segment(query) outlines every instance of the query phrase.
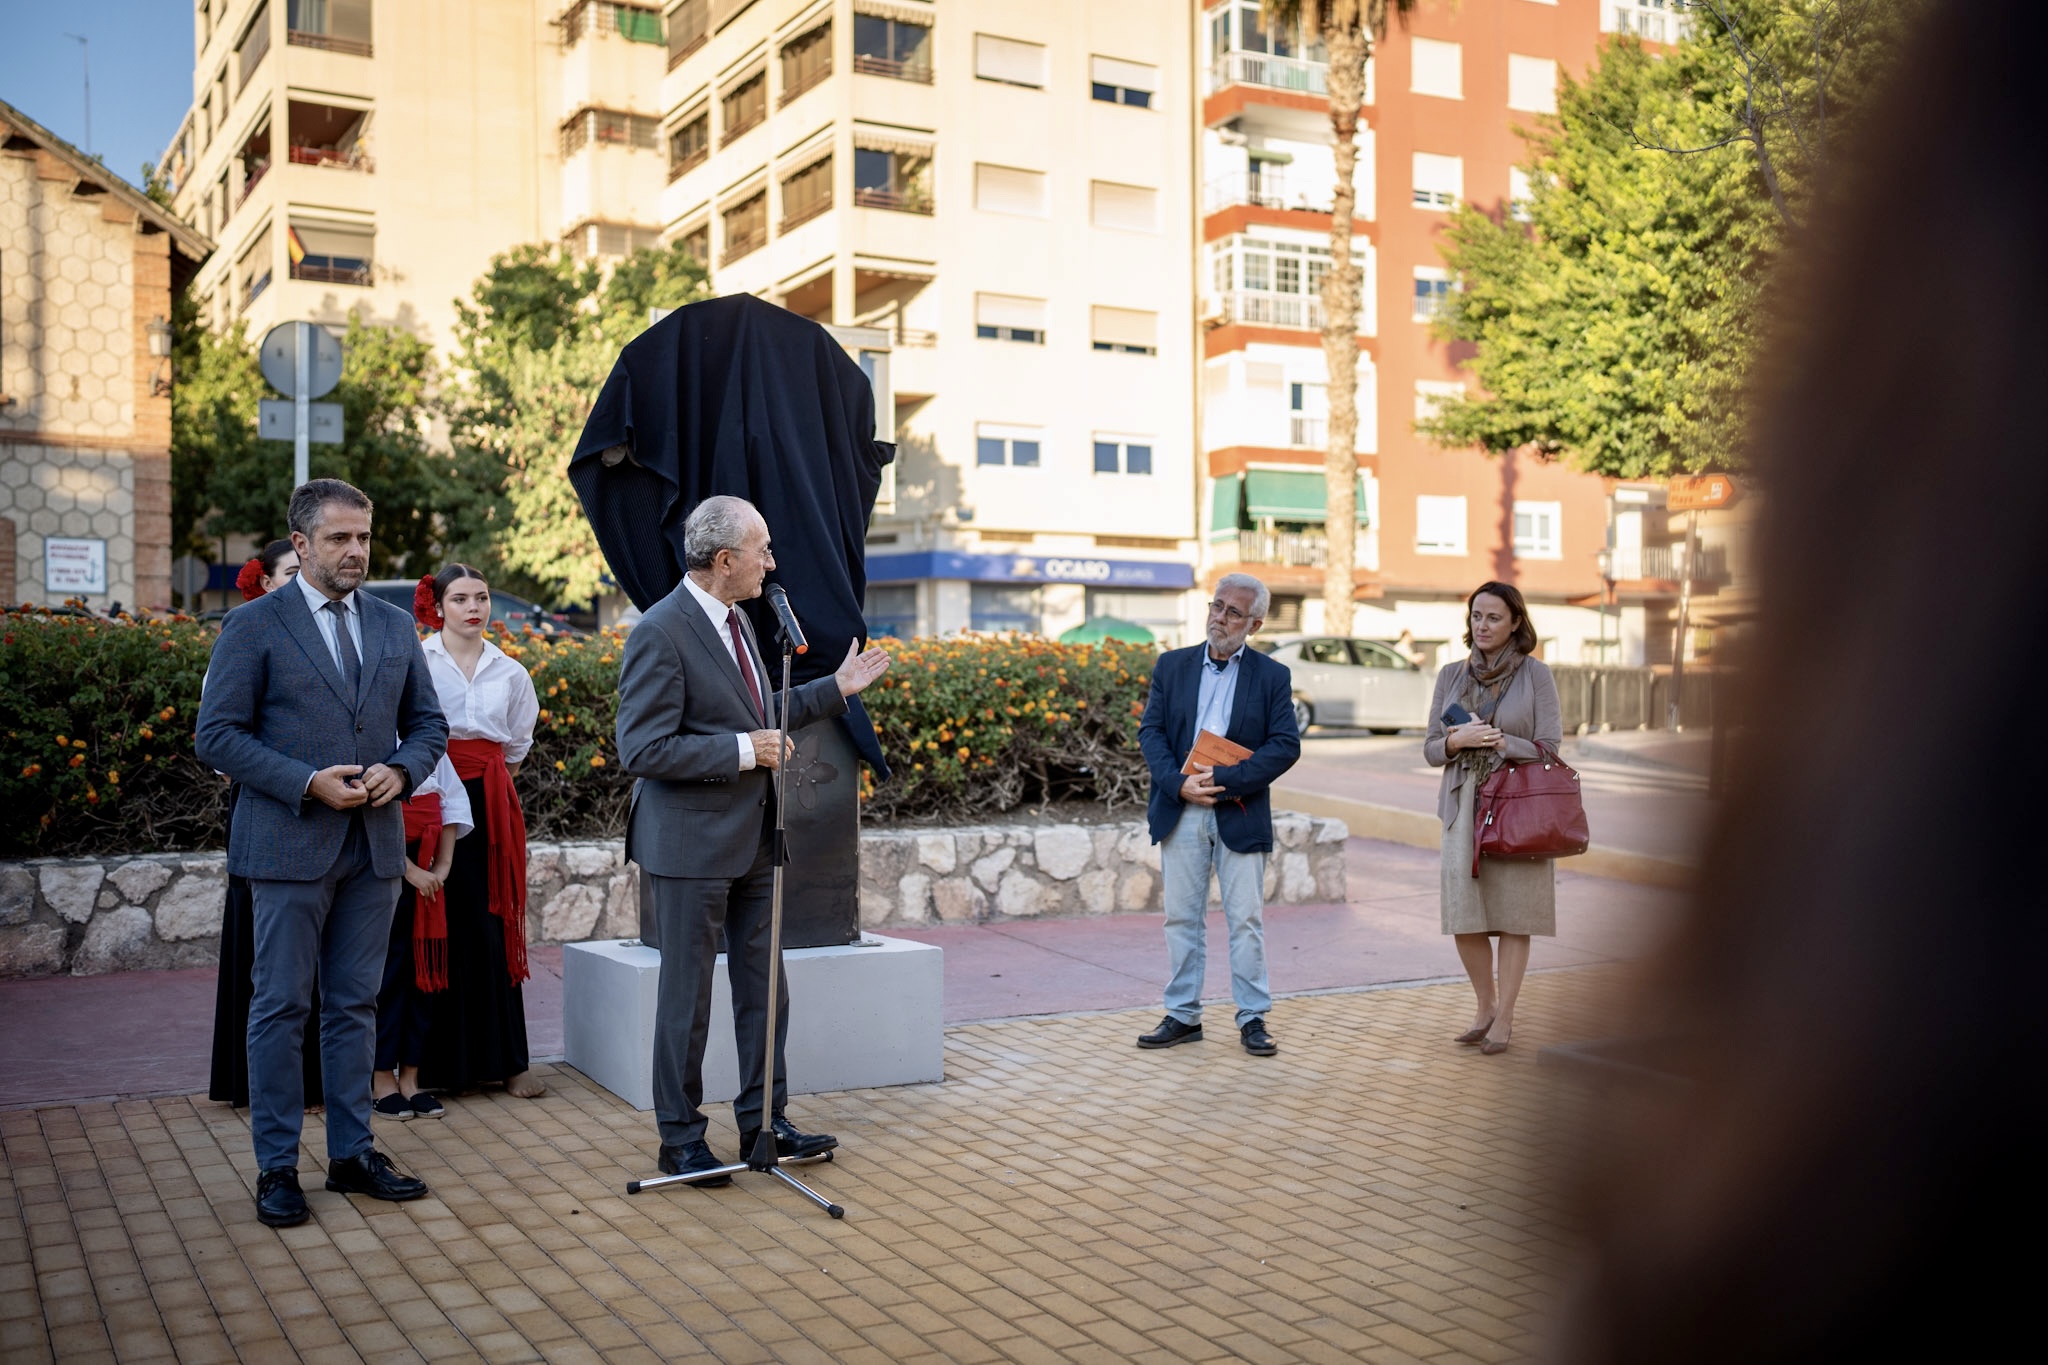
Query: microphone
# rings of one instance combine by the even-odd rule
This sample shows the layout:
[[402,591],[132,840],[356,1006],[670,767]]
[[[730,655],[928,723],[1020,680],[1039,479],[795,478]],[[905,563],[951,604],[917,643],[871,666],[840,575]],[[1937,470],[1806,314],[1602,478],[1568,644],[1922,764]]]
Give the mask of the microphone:
[[808,649],[806,638],[794,615],[785,590],[779,585],[770,585],[766,591],[771,606],[779,622],[782,632],[796,654],[806,654]]

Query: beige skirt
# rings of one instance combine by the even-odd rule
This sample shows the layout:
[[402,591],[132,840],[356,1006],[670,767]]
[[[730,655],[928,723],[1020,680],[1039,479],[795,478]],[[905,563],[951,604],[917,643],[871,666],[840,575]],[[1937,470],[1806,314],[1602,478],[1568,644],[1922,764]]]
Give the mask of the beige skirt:
[[1442,834],[1440,868],[1442,933],[1449,934],[1511,934],[1553,936],[1555,932],[1555,864],[1549,860],[1505,860],[1481,858],[1477,877],[1471,875],[1475,784],[1468,781],[1459,786],[1457,818]]

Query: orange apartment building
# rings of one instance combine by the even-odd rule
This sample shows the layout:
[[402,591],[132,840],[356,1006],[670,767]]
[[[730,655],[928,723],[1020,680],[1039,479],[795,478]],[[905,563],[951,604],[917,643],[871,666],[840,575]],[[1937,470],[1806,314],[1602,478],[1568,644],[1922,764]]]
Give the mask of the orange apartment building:
[[[1355,635],[1390,639],[1409,629],[1422,645],[1461,650],[1463,596],[1487,578],[1513,582],[1526,594],[1547,659],[1566,662],[1668,660],[1666,565],[1647,544],[1662,527],[1661,487],[1630,487],[1616,504],[1610,482],[1523,454],[1504,457],[1437,447],[1414,433],[1415,418],[1471,381],[1455,348],[1432,336],[1429,320],[1452,285],[1439,249],[1451,208],[1461,202],[1508,215],[1527,188],[1514,163],[1529,159],[1516,127],[1554,109],[1558,73],[1583,74],[1607,33],[1624,30],[1664,39],[1667,5],[1606,0],[1426,0],[1377,47],[1359,139],[1354,254],[1365,271],[1359,372],[1360,476]],[[1200,116],[1204,443],[1206,581],[1240,567],[1271,584],[1277,600],[1269,631],[1322,629],[1324,366],[1318,333],[1333,175],[1321,48],[1261,25],[1256,0],[1212,0],[1198,8],[1204,96]],[[1634,541],[1609,561],[1621,582],[1603,614],[1602,550]]]

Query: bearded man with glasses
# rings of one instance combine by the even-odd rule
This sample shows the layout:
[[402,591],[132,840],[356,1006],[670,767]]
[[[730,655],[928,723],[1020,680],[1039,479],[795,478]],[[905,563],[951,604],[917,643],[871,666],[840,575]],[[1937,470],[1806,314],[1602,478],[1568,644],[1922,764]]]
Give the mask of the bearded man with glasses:
[[[1263,887],[1266,858],[1273,846],[1269,786],[1297,762],[1301,746],[1292,705],[1291,675],[1286,666],[1247,646],[1270,605],[1270,592],[1257,578],[1232,572],[1220,578],[1208,611],[1205,643],[1164,653],[1156,664],[1140,729],[1140,745],[1153,779],[1147,818],[1154,843],[1162,844],[1163,893],[1170,976],[1165,993],[1166,1015],[1158,1027],[1137,1039],[1139,1048],[1160,1048],[1202,1039],[1201,1002],[1206,955],[1206,901],[1212,872],[1218,883],[1228,931],[1235,1020],[1245,1051],[1260,1057],[1279,1051],[1264,1022],[1271,1005],[1263,940]],[[1228,764],[1206,764],[1192,753],[1204,729],[1241,747],[1247,756]]]

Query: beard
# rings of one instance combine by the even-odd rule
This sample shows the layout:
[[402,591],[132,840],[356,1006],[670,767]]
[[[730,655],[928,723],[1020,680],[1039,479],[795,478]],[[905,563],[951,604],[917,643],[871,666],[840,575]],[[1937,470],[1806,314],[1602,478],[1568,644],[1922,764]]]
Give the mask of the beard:
[[346,594],[355,590],[365,580],[367,569],[366,561],[341,560],[333,564],[314,562],[302,566],[302,572],[313,579],[316,585],[335,593]]

